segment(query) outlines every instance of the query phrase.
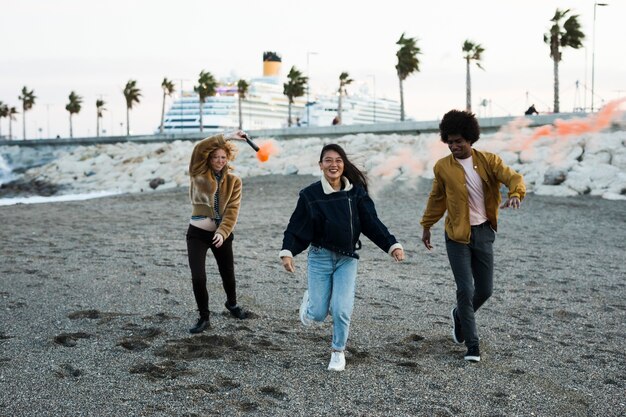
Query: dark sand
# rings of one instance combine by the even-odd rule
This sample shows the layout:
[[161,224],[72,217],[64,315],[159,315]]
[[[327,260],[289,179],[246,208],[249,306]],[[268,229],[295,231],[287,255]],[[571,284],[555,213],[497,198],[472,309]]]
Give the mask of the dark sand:
[[419,221],[430,188],[426,182],[412,188],[398,182],[382,190],[375,199],[381,217],[406,248],[408,261],[397,264],[365,238],[345,372],[331,373],[325,370],[330,356],[330,323],[311,329],[301,327],[296,314],[305,284],[306,255],[296,257],[297,274],[284,273],[277,257],[285,227],[300,188],[313,181],[313,177],[273,176],[245,179],[244,200],[235,236],[236,265],[240,303],[252,312],[252,318],[241,322],[223,313],[224,294],[217,274],[209,276],[213,329],[195,337],[187,332],[196,319],[184,238],[189,212],[186,189],[73,202],[0,207],[2,254],[0,261],[0,416],[154,416],[256,415],[475,416],[621,416],[626,415],[626,265],[626,204],[592,197],[564,198],[529,196],[519,212],[503,211],[496,246],[495,294],[477,314],[483,361],[472,365],[462,360],[465,349],[452,343],[448,315],[456,294],[443,243],[443,220],[433,230],[434,253],[428,254],[421,244]]

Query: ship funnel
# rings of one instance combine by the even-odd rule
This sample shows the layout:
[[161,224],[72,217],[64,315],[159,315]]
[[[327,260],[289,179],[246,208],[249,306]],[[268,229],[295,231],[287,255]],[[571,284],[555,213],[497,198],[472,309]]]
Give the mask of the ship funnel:
[[263,77],[279,77],[280,73],[282,59],[277,53],[268,51],[263,53]]

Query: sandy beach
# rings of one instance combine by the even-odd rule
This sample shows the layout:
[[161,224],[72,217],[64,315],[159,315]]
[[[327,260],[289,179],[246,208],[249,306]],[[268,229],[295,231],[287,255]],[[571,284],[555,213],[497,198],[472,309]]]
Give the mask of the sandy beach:
[[[472,364],[463,361],[464,347],[452,344],[448,315],[456,294],[443,243],[443,220],[433,229],[433,253],[422,248],[419,221],[431,186],[427,180],[394,182],[380,190],[374,198],[381,218],[405,247],[408,261],[398,264],[364,238],[345,373],[329,373],[326,368],[330,355],[330,324],[304,329],[296,316],[305,281],[306,255],[296,257],[297,274],[284,273],[277,256],[285,227],[296,202],[298,191],[315,177],[271,175],[244,179],[244,196],[234,241],[239,302],[252,313],[249,320],[239,321],[224,313],[224,294],[216,272],[208,276],[212,329],[194,337],[187,332],[197,317],[186,256],[185,233],[190,212],[186,188],[77,201],[0,207],[2,252],[0,268],[0,416],[195,416],[218,415],[301,416],[618,416],[626,415],[626,267],[623,261],[626,245],[626,203],[589,196],[570,198],[529,195],[519,211],[502,211],[495,247],[495,294],[477,314],[483,362]],[[214,269],[214,260],[209,256],[208,269]]]

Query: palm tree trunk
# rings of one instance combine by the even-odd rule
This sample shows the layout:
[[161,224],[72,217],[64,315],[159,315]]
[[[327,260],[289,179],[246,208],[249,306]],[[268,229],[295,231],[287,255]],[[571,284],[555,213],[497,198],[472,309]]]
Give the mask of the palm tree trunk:
[[400,120],[403,121],[405,120],[404,98],[403,95],[403,83],[401,78],[399,77],[400,97],[400,108],[401,112],[400,116]]
[[127,115],[126,132],[126,136],[129,136],[130,134],[129,118],[130,110],[130,109],[127,105]]
[[338,124],[342,124],[342,93],[340,90],[338,98],[338,110],[337,114],[338,120]]
[[97,115],[97,126],[96,133],[98,138],[100,135],[100,125],[99,123],[100,117],[101,116]]
[[69,134],[70,132],[70,138],[73,138],[73,134],[72,117],[72,113],[70,113],[69,117],[70,129]]
[[160,129],[160,134],[163,134],[164,130],[164,118],[165,104],[166,94],[165,92],[163,93],[162,108],[161,120]]
[[[288,106],[288,127],[291,127],[292,125],[292,116],[291,118],[292,110],[292,106],[291,101],[289,101]],[[307,104],[308,106],[308,103]]]
[[23,122],[23,138],[25,141],[26,137],[26,112],[24,109],[23,114],[23,118],[22,116]]
[[466,57],[466,111],[471,112],[471,85],[470,66],[470,59]]
[[242,100],[241,93],[238,98],[238,116],[239,122],[238,127],[241,131],[242,127]]
[[12,138],[12,119],[10,115],[9,117],[9,140],[13,139]]
[[199,120],[200,124],[200,132],[203,132],[203,103],[201,100],[199,105],[200,107],[200,116]]
[[554,113],[559,113],[560,111],[559,98],[559,87],[558,66],[558,61],[555,57],[554,60],[554,110],[553,108]]

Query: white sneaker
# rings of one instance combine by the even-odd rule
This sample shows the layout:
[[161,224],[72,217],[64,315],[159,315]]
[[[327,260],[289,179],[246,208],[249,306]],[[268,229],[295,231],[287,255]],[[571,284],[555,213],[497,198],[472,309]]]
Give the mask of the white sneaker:
[[306,314],[307,309],[308,305],[308,290],[305,290],[300,307],[299,312],[300,321],[301,321],[304,326],[310,326],[313,322]]
[[328,368],[329,371],[343,371],[345,368],[346,363],[345,359],[345,355],[343,351],[339,352],[333,351],[331,355],[331,359]]

